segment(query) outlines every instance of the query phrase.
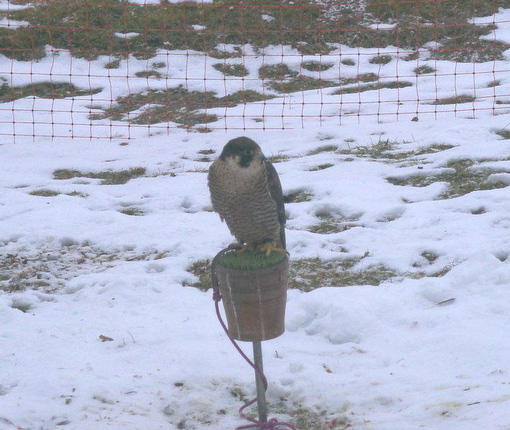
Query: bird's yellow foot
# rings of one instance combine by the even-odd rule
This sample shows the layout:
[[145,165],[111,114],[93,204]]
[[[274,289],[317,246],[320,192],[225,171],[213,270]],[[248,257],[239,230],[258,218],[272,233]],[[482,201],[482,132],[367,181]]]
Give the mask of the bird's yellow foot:
[[272,242],[267,242],[263,244],[258,246],[257,245],[257,249],[262,252],[268,257],[270,256],[271,252],[281,252],[286,253],[286,249],[276,247]]

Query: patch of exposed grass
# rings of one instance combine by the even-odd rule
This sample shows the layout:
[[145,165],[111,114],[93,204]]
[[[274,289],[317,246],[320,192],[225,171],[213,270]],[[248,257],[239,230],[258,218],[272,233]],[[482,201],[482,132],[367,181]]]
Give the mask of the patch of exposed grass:
[[208,167],[204,167],[196,166],[196,167],[189,169],[186,170],[186,172],[191,173],[208,173],[209,171]]
[[226,76],[232,76],[243,77],[248,75],[249,73],[248,69],[242,64],[231,64],[221,63],[217,63],[213,65],[213,69],[214,68],[222,73]]
[[501,129],[494,131],[494,132],[505,140],[510,139],[510,130],[508,129]]
[[299,203],[304,202],[311,201],[313,196],[313,193],[308,190],[304,189],[299,189],[301,190],[296,190],[291,192],[285,193],[283,197],[284,203]]
[[294,288],[306,292],[322,287],[338,287],[360,285],[378,285],[383,282],[398,276],[396,272],[388,268],[379,265],[371,266],[361,269],[357,269],[354,267],[363,257],[348,258],[331,261],[323,261],[318,258],[313,258],[297,260],[291,260],[290,267],[290,273],[289,288]]
[[282,82],[276,82],[274,81],[267,84],[270,88],[278,92],[283,93],[289,93],[301,91],[306,91],[338,86],[341,85],[337,82],[320,79],[316,79],[304,76],[300,76],[296,78],[288,81]]
[[291,418],[284,421],[291,421],[297,429],[310,430],[346,430],[353,427],[349,419],[343,415],[333,414],[325,410],[312,410],[300,404],[294,404],[288,405],[283,402],[279,402],[273,407],[269,404],[269,409],[271,413],[284,414]]
[[119,97],[117,100],[117,106],[110,108],[105,111],[105,115],[123,115],[146,105],[144,112],[128,120],[136,124],[151,124],[163,122],[174,122],[187,126],[212,122],[217,120],[216,115],[210,115],[198,111],[202,109],[222,106],[220,99],[216,97],[214,92],[188,91],[181,86],[166,90],[150,90],[140,94],[132,94],[125,97]]
[[158,177],[163,176],[176,177],[177,175],[174,171],[170,170],[159,170],[155,172],[154,172],[149,176],[154,177]]
[[126,208],[119,211],[121,213],[125,215],[132,216],[141,216],[145,215],[145,211],[139,208],[133,207],[129,207],[131,208]]
[[98,104],[99,105],[90,105],[86,106],[87,109],[94,110],[101,110],[102,108],[102,106]]
[[43,82],[23,86],[11,87],[6,83],[3,83],[0,87],[0,103],[8,102],[27,97],[36,97],[50,99],[57,99],[82,96],[96,94],[102,91],[102,88],[88,89],[79,89],[72,84],[66,83]]
[[507,44],[497,41],[492,41],[480,39],[478,37],[485,34],[485,30],[489,30],[489,26],[484,27],[478,27],[476,31],[478,33],[476,37],[472,35],[463,32],[467,29],[462,29],[459,36],[445,41],[444,45],[439,49],[431,51],[431,55],[438,60],[443,60],[461,62],[468,62],[479,63],[500,60],[504,60],[503,54],[508,48]]
[[435,69],[427,65],[423,65],[421,66],[417,67],[412,71],[417,75],[429,74],[436,71]]
[[328,70],[333,67],[334,63],[325,63],[317,61],[304,61],[306,62],[302,62],[301,67],[309,71],[317,72],[321,71],[325,71]]
[[333,152],[337,150],[338,148],[338,146],[334,145],[324,145],[308,152],[307,155],[315,155],[326,152]]
[[[174,122],[185,127],[192,127],[198,124],[210,123],[218,120],[216,115],[203,113],[202,110],[223,107],[232,107],[242,103],[255,102],[269,99],[275,96],[261,94],[252,90],[239,91],[219,99],[214,92],[189,91],[181,86],[164,90],[149,90],[117,98],[116,103],[105,109],[103,114],[94,114],[89,116],[90,119],[95,120],[109,119],[114,121],[125,120],[137,124],[153,124],[163,122]],[[144,111],[135,115],[129,113],[140,110]]]
[[439,256],[438,255],[438,254],[433,251],[423,251],[420,255],[424,258],[431,264],[435,262]]
[[217,49],[216,48],[212,50],[212,51],[208,53],[209,56],[216,59],[224,59],[239,58],[243,56],[242,48],[238,47],[234,47],[233,50],[235,52],[229,52]]
[[320,223],[312,226],[307,230],[311,232],[321,234],[329,234],[342,232],[360,225],[355,222],[359,220],[359,216],[347,216],[337,211],[326,209],[316,211],[316,215],[320,222]]
[[[335,48],[329,43],[323,42],[313,43],[315,42],[310,43],[306,43],[298,42],[295,47],[302,55],[312,55],[319,54],[326,55],[330,53]],[[319,38],[315,38],[320,40],[320,35]]]
[[[421,252],[420,256],[424,259],[425,259],[428,265],[433,264],[439,257],[439,255],[433,251],[429,250]],[[413,267],[421,267],[423,263],[413,263]]]
[[378,55],[380,56],[376,56],[369,59],[369,63],[374,64],[383,64],[381,65],[387,64],[392,61],[392,56],[390,55]]
[[461,262],[459,261],[455,261],[446,265],[442,268],[433,272],[429,273],[425,273],[424,276],[429,277],[440,277],[444,276],[453,268]]
[[390,89],[403,88],[408,87],[414,85],[410,82],[406,81],[393,81],[389,82],[379,82],[371,84],[353,86],[351,87],[342,87],[331,94],[347,94],[358,93],[368,91],[385,89],[386,88]]
[[143,71],[140,71],[135,73],[135,76],[137,77],[141,77],[150,78],[148,77],[162,78],[163,76],[158,71],[152,70],[147,70]]
[[275,96],[267,94],[262,94],[256,91],[252,90],[241,90],[224,97],[223,99],[226,103],[241,104],[250,103],[255,102],[262,101],[274,98]]
[[35,190],[30,192],[29,194],[33,196],[48,197],[53,197],[61,194],[62,193],[53,190],[47,189],[41,189],[39,190]]
[[459,96],[455,96],[438,99],[431,103],[431,104],[436,105],[442,105],[459,104],[473,102],[476,98],[470,95],[457,95]]
[[324,133],[320,132],[319,134],[318,132],[317,139],[320,141],[325,141],[334,139],[334,136],[330,135],[332,134]]
[[354,66],[355,64],[354,60],[350,59],[343,59],[342,61],[341,59],[341,64],[348,66]]
[[27,290],[40,290],[50,294],[66,286],[67,282],[74,277],[86,274],[102,272],[112,267],[119,261],[149,261],[158,260],[165,257],[166,253],[159,250],[148,250],[141,252],[126,249],[105,251],[86,242],[78,243],[69,238],[65,238],[60,241],[60,245],[51,243],[40,243],[37,247],[28,249],[21,247],[17,250],[11,248],[8,253],[0,252],[0,291],[11,293]]
[[234,386],[229,389],[230,394],[235,398],[242,402],[246,402],[247,400],[247,396],[243,389],[242,388],[238,386]]
[[116,59],[116,60],[111,61],[104,65],[106,66],[103,66],[107,69],[118,69],[120,66],[120,59]]
[[373,82],[378,81],[379,77],[377,74],[371,72],[367,72],[367,73],[358,74],[358,75],[352,78],[345,78],[341,80],[341,84],[344,85],[348,85],[357,83],[362,82]]
[[[380,139],[377,143],[370,145],[361,145],[351,148],[338,151],[336,153],[347,155],[354,155],[363,158],[368,158],[385,160],[387,162],[398,162],[407,160],[411,162],[417,162],[416,157],[448,150],[454,147],[454,145],[444,144],[433,144],[428,146],[406,151],[399,151],[396,149],[400,146],[400,142],[388,139]],[[352,161],[350,160],[344,159],[344,161]]]
[[292,158],[288,155],[281,152],[280,152],[276,154],[273,154],[267,157],[267,160],[274,164],[278,163],[285,162],[291,159]]
[[282,80],[296,77],[298,74],[298,72],[291,69],[284,63],[273,65],[267,65],[260,67],[258,72],[261,79]]
[[[101,119],[122,120],[126,118],[130,122],[137,124],[151,124],[168,121],[188,126],[216,121],[218,117],[199,112],[199,110],[213,107],[228,106],[232,104],[223,102],[212,92],[189,91],[181,86],[165,90],[149,90],[139,93],[134,93],[127,96],[118,97],[115,104],[105,109],[103,114],[90,115],[93,120]],[[143,112],[135,116],[129,116],[130,112],[144,108]]]
[[440,152],[448,150],[455,147],[455,145],[445,144],[433,144],[428,146],[420,148],[415,151],[414,150],[414,155],[421,156],[419,155],[431,154]]
[[319,224],[314,225],[308,228],[308,232],[309,231],[313,233],[324,234],[328,234],[339,233],[347,230],[358,225],[340,222],[334,217],[329,217],[331,218],[322,220]]
[[69,196],[85,198],[89,196],[87,193],[85,193],[77,191],[73,191],[65,194]]
[[414,154],[411,152],[396,151],[396,148],[401,144],[397,141],[386,139],[380,139],[377,143],[367,146],[360,145],[353,148],[339,151],[340,154],[351,154],[363,158],[379,159],[394,160],[398,161],[409,157]]
[[[427,270],[428,271],[423,270],[409,271],[403,274],[404,277],[411,279],[421,279],[425,277],[431,278],[436,278],[444,276],[454,267],[460,263],[456,261],[446,265],[443,267],[433,271]],[[422,265],[418,263],[414,263],[413,267],[421,269]]]
[[[290,275],[289,288],[294,288],[306,292],[322,287],[338,287],[364,285],[379,285],[384,282],[404,278],[419,279],[425,277],[439,277],[443,276],[451,270],[459,262],[453,262],[433,272],[417,271],[411,271],[404,273],[399,273],[394,270],[382,265],[374,265],[361,268],[355,267],[365,256],[360,257],[354,257],[330,261],[323,261],[318,258],[313,258],[297,260],[291,260],[290,265]],[[432,264],[435,260],[430,260],[436,257],[434,253],[429,255],[425,252],[422,256]]]
[[130,180],[146,175],[146,169],[141,167],[136,168],[124,169],[116,171],[108,170],[97,172],[84,172],[73,169],[58,169],[53,172],[54,179],[63,180],[79,177],[83,177],[97,179],[101,179],[101,185],[110,185],[125,184]]
[[406,55],[402,56],[402,60],[405,61],[414,61],[418,59],[420,55],[420,54],[418,50],[415,51]]
[[399,144],[399,142],[388,139],[381,139],[376,143],[370,146],[357,146],[353,152],[358,156],[368,156],[372,158],[387,158],[389,152],[394,151]]
[[487,84],[487,88],[491,88],[496,87],[501,85],[501,81],[499,80],[494,80],[492,81]]
[[184,281],[183,286],[191,286],[197,288],[202,291],[206,291],[212,288],[211,273],[211,261],[208,259],[204,260],[200,260],[196,261],[190,265],[186,270],[196,276],[198,280],[191,283],[185,282]]
[[505,170],[497,170],[478,167],[474,168],[475,161],[468,159],[450,160],[445,166],[445,171],[436,174],[426,175],[415,175],[403,177],[387,177],[387,181],[394,185],[403,186],[408,185],[416,187],[424,187],[436,182],[444,182],[448,184],[447,189],[438,196],[439,199],[448,199],[462,196],[475,191],[488,190],[503,188],[509,185],[502,181],[489,181],[489,176],[495,173],[509,173]]
[[54,179],[61,180],[71,179],[77,177],[92,177],[87,175],[92,175],[92,173],[87,174],[74,169],[58,169],[53,172]]
[[334,164],[329,163],[326,163],[319,165],[313,168],[309,169],[309,171],[318,171],[327,169],[334,166]]

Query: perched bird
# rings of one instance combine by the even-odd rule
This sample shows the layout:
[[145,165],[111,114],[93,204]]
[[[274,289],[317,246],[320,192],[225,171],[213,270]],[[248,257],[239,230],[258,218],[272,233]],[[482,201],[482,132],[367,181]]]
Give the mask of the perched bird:
[[258,144],[246,137],[239,137],[228,142],[219,157],[210,167],[208,177],[208,183],[214,210],[219,213],[221,220],[225,221],[230,231],[235,237],[242,248],[258,249],[268,255],[274,250],[283,252],[286,248],[285,233],[285,214],[282,189],[278,175],[273,165],[267,160]]

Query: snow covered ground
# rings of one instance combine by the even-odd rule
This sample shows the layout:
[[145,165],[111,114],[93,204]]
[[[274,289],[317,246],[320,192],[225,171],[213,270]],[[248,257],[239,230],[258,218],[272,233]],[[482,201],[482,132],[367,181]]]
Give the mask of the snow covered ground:
[[[510,142],[497,133],[510,127],[510,110],[487,111],[420,115],[418,121],[410,121],[413,115],[361,117],[345,114],[340,125],[338,101],[380,100],[383,104],[356,104],[363,113],[395,112],[397,89],[338,96],[331,89],[286,96],[289,130],[216,131],[202,134],[177,129],[147,137],[144,129],[131,128],[129,141],[123,135],[126,125],[118,122],[118,140],[31,139],[2,137],[0,148],[0,429],[136,430],[145,429],[229,429],[245,423],[236,416],[242,398],[254,397],[254,374],[237,355],[216,320],[211,293],[187,286],[198,280],[187,270],[192,264],[211,258],[233,239],[211,208],[206,181],[206,169],[228,140],[244,133],[259,143],[267,156],[275,156],[284,191],[304,197],[288,204],[288,248],[293,262],[322,260],[339,266],[324,287],[308,292],[289,290],[286,334],[263,344],[271,416],[297,423],[299,429],[433,430],[510,430],[510,187]],[[71,100],[21,99],[3,106],[2,115],[24,115],[7,110],[5,106],[37,106],[41,117],[87,123],[87,113],[74,113],[68,108],[88,105],[94,97],[108,98],[122,94],[124,81],[104,93]],[[33,65],[43,71],[52,63],[54,71],[83,71],[72,83],[100,86],[102,68],[105,58],[89,63],[61,53]],[[487,88],[492,68],[508,71],[509,60],[476,65],[476,70],[488,71],[475,82],[479,106],[490,106],[489,94],[509,94],[510,78],[501,72],[499,86]],[[334,281],[345,269],[362,280],[365,273],[390,273],[380,285],[335,286]],[[421,100],[435,100],[439,84],[445,96],[452,95],[453,84],[431,76],[420,81]],[[316,118],[300,119],[303,99],[328,101],[320,128]],[[11,70],[30,67],[1,57],[0,69],[11,86],[38,75],[11,74]],[[111,184],[98,173],[137,169],[138,176],[119,184]],[[402,112],[414,112],[416,92],[416,86],[398,90]],[[472,74],[455,76],[455,89],[460,94],[474,86]],[[442,72],[473,70],[473,64],[456,65],[445,61],[433,64]],[[229,109],[236,113],[262,110],[260,103]],[[20,121],[15,131],[30,134],[33,127]],[[359,67],[364,72],[387,68],[366,63]],[[277,125],[281,119],[267,117],[266,126]],[[142,79],[130,89],[141,89],[148,80]],[[342,262],[350,260],[356,263],[343,270]],[[54,121],[54,130],[66,131]],[[260,67],[255,59],[250,71]],[[419,109],[432,109],[425,102]]]

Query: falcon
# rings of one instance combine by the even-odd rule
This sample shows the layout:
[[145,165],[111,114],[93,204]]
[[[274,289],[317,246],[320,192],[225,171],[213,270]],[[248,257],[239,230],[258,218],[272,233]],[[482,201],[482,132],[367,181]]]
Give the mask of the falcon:
[[282,189],[278,175],[273,165],[267,160],[258,144],[246,137],[239,137],[228,141],[219,157],[210,167],[208,177],[208,182],[213,208],[226,223],[230,231],[239,243],[230,246],[245,249],[257,249],[269,256],[272,251],[278,251],[285,252],[286,247],[285,234],[285,214]]

